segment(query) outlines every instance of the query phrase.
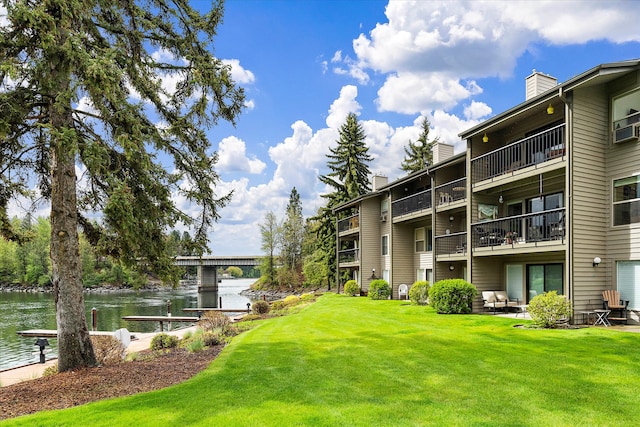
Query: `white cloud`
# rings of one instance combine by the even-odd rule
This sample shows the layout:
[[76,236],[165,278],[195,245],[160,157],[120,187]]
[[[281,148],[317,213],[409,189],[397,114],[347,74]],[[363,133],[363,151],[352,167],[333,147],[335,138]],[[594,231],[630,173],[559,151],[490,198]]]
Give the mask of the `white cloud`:
[[253,110],[255,107],[255,102],[252,98],[251,100],[246,100],[244,104],[245,108],[250,109],[248,110]]
[[470,105],[466,105],[464,108],[464,116],[466,119],[475,120],[483,118],[488,116],[492,113],[492,109],[486,104],[482,102],[472,101]]
[[7,9],[3,6],[0,5],[0,27],[5,27],[9,25],[9,21],[7,17]]
[[333,129],[338,129],[345,121],[348,114],[352,112],[358,114],[361,109],[360,105],[356,100],[358,90],[356,86],[351,85],[343,86],[340,92],[339,98],[332,103],[329,109],[329,115],[327,116],[326,125]]
[[444,73],[412,73],[408,72],[389,76],[384,84],[379,90],[377,103],[380,111],[392,111],[406,114],[425,113],[437,109],[448,109],[453,107],[463,100],[482,92],[481,88],[472,80],[464,84],[458,80]]
[[266,167],[266,164],[257,158],[248,158],[246,154],[246,145],[244,141],[234,136],[225,138],[219,143],[218,154],[219,157],[217,165],[217,169],[222,172],[246,172],[252,174],[261,174]]
[[[393,111],[408,114],[449,108],[482,91],[474,80],[486,77],[509,77],[519,56],[536,43],[559,45],[597,40],[607,40],[617,43],[640,40],[640,28],[635,22],[640,14],[640,2],[623,1],[593,2],[567,1],[520,1],[510,2],[462,0],[458,1],[397,1],[391,0],[386,9],[387,23],[378,24],[367,35],[362,34],[352,42],[357,59],[352,62],[356,68],[364,73],[368,68],[386,76],[386,81],[378,93],[378,106],[383,111]],[[337,72],[347,74],[348,69],[338,68]]]
[[223,59],[222,62],[227,65],[231,66],[231,74],[233,79],[236,83],[243,84],[253,84],[255,81],[255,75],[250,71],[241,66],[239,59]]

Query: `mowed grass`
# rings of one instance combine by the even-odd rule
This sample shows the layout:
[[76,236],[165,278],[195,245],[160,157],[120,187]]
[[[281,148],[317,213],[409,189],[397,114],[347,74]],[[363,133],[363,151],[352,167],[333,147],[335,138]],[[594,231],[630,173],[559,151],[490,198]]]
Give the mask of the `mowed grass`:
[[410,305],[400,301],[378,301],[328,294],[295,315],[261,321],[257,327],[236,337],[207,370],[183,384],[159,391],[95,403],[61,411],[39,413],[33,416],[9,420],[1,425],[78,426],[389,426],[602,426],[635,424],[640,417],[637,389],[640,378],[640,334],[618,332],[599,328],[571,330],[537,330],[512,327],[524,321],[487,315],[438,315],[430,308]]

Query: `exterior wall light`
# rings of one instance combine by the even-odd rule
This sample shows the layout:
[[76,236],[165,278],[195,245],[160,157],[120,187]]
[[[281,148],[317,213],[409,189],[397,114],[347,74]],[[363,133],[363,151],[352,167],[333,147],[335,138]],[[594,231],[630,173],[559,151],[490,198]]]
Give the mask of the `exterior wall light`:
[[597,267],[601,262],[602,261],[601,258],[596,256],[595,258],[594,256],[593,263],[593,267]]
[[368,279],[373,280],[377,279],[377,278],[375,274],[375,268],[372,269],[371,277]]
[[550,103],[546,110],[548,115],[553,115],[554,113],[554,108],[551,103]]
[[489,141],[489,138],[486,133],[485,133],[482,139],[483,142],[486,143]]
[[449,270],[452,271],[455,269],[454,265],[452,264],[449,265]]

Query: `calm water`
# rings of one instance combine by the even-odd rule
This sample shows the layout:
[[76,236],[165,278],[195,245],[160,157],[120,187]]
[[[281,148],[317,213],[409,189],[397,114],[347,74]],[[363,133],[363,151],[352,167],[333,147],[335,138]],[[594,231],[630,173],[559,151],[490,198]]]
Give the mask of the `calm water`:
[[[91,311],[94,306],[97,310],[97,329],[103,331],[114,331],[120,328],[125,328],[132,332],[150,332],[159,331],[159,322],[126,322],[120,318],[129,315],[167,315],[167,300],[171,300],[171,311],[174,316],[183,315],[195,316],[197,314],[182,312],[183,307],[217,307],[221,298],[223,308],[245,308],[250,299],[238,294],[249,287],[256,279],[239,279],[237,280],[223,280],[219,287],[218,293],[198,294],[196,287],[186,289],[131,293],[92,293],[84,295],[87,318],[87,324],[90,330],[92,323]],[[17,331],[32,329],[56,329],[55,306],[52,294],[48,293],[33,294],[29,293],[0,292],[0,370],[39,361],[38,347],[34,346],[36,338],[28,338],[17,335]],[[56,339],[48,339],[52,350],[47,355],[47,359],[56,357]],[[185,323],[173,324],[179,326]]]

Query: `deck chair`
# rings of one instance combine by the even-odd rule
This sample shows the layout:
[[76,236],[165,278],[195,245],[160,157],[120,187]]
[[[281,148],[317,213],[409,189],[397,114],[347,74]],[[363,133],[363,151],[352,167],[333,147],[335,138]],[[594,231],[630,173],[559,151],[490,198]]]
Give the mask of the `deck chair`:
[[495,291],[482,291],[482,297],[485,309],[493,312],[495,315],[498,309],[506,309],[506,303],[502,301],[498,301]]
[[501,302],[505,304],[505,310],[508,311],[510,307],[516,307],[519,305],[519,301],[517,299],[515,300],[510,300],[506,291],[495,291],[496,298],[498,302]]
[[398,288],[398,298],[401,299],[408,299],[408,286],[405,284],[400,284]]
[[606,310],[617,311],[618,317],[610,315],[607,319],[617,321],[623,321],[626,325],[627,319],[627,312],[629,301],[624,301],[622,300],[619,292],[614,290],[604,290],[602,294],[604,309]]

